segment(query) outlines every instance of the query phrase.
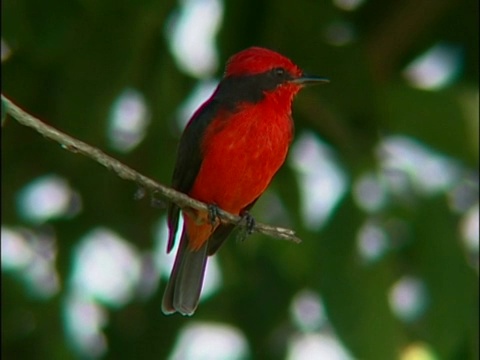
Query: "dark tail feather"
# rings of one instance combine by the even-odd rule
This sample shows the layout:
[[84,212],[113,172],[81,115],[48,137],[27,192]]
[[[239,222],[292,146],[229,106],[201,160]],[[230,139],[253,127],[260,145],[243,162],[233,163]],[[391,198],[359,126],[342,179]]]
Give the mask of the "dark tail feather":
[[188,248],[188,238],[184,227],[172,271],[163,297],[162,310],[164,314],[171,314],[177,311],[183,315],[193,315],[197,307],[203,282],[204,275],[207,259],[207,241],[198,251],[193,251]]
[[231,224],[220,224],[216,229],[211,236],[208,241],[208,255],[210,256],[216,253],[220,247],[228,237],[232,231],[235,227],[235,225]]

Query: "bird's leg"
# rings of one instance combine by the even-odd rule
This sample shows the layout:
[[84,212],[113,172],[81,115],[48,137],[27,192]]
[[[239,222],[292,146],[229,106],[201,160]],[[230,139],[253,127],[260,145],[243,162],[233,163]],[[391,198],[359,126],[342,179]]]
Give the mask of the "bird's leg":
[[[251,214],[247,211],[245,210],[240,213],[241,219],[237,225],[241,225],[240,231],[238,232],[237,237],[237,241],[242,242],[250,235],[254,232],[255,224],[255,220]],[[245,226],[242,225],[245,224]]]
[[219,213],[219,207],[215,204],[208,204],[208,219],[213,228],[215,227],[220,220]]
[[246,234],[247,236],[253,234],[255,226],[255,220],[253,216],[246,210],[241,213],[241,218],[242,216],[241,222],[245,222],[246,226]]
[[187,207],[182,208],[182,212],[195,222],[195,224],[199,226],[206,225],[211,225],[213,231],[219,224],[221,220],[219,214],[221,209],[215,204],[207,204],[207,211],[201,210],[201,211],[193,208]]

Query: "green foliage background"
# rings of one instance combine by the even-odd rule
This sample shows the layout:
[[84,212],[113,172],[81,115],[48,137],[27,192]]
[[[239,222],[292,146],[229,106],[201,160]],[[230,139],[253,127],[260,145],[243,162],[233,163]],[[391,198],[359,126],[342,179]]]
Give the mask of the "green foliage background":
[[[356,242],[358,229],[371,215],[357,207],[350,188],[325,226],[317,232],[307,229],[300,217],[298,184],[293,170],[286,165],[275,179],[272,190],[278,193],[289,212],[290,224],[304,240],[301,245],[278,242],[256,235],[241,245],[231,240],[218,254],[225,284],[213,297],[202,303],[194,319],[162,316],[160,309],[163,280],[155,294],[146,300],[136,300],[111,311],[105,331],[108,343],[106,358],[123,359],[167,358],[179,330],[190,321],[216,321],[236,325],[248,339],[251,358],[274,359],[286,357],[286,342],[280,332],[296,333],[289,314],[290,299],[305,287],[321,294],[334,331],[356,359],[396,359],[408,344],[419,342],[428,344],[439,359],[478,359],[478,268],[470,264],[459,233],[461,215],[449,207],[449,192],[426,197],[412,194],[413,200],[391,198],[387,207],[374,216],[381,221],[396,217],[408,224],[408,240],[368,266],[357,259]],[[259,1],[225,0],[224,15],[217,39],[221,65],[232,54],[251,45],[267,46],[288,56],[307,71],[332,78],[332,84],[303,91],[294,105],[296,132],[313,131],[331,145],[351,181],[366,171],[377,171],[379,166],[374,153],[381,135],[398,134],[409,136],[456,161],[472,172],[475,184],[478,178],[478,117],[466,116],[465,103],[478,112],[478,2],[473,0],[367,1],[356,11],[347,12],[326,1]],[[27,111],[61,130],[106,151],[133,168],[168,185],[179,135],[175,125],[177,108],[198,81],[181,72],[171,54],[164,36],[167,19],[178,6],[177,1],[161,0],[125,1],[36,1],[19,0],[2,2],[2,34],[13,53],[2,65],[2,92]],[[49,172],[63,175],[82,197],[83,211],[75,218],[52,220],[40,227],[56,234],[58,252],[56,266],[61,282],[61,291],[48,300],[38,300],[10,273],[2,271],[2,354],[7,359],[66,359],[79,357],[71,349],[63,328],[61,309],[72,264],[72,253],[80,237],[97,225],[109,226],[140,249],[153,248],[153,227],[164,211],[151,206],[148,200],[134,201],[135,185],[122,180],[90,160],[64,150],[9,118],[2,129],[2,225],[36,228],[22,218],[15,203],[19,191],[32,180]],[[132,153],[117,153],[109,147],[106,131],[110,107],[126,87],[133,87],[145,96],[152,118],[145,140]],[[408,86],[400,72],[413,59],[440,41],[462,46],[464,65],[457,81],[438,91],[423,91]],[[430,301],[424,314],[412,323],[401,322],[390,310],[387,294],[393,283],[406,274],[414,274],[425,281]],[[355,31],[355,41],[345,46],[334,46],[325,41],[325,25],[336,21],[349,22]],[[266,218],[259,209],[256,214],[258,219]]]

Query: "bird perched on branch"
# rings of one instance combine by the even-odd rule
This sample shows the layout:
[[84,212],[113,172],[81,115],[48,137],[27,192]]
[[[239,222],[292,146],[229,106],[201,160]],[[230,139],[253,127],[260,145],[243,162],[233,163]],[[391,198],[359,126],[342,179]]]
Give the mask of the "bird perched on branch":
[[[198,200],[211,205],[212,212],[183,211],[184,223],[180,242],[169,281],[164,294],[162,308],[165,314],[178,312],[184,315],[192,315],[197,307],[202,287],[207,258],[215,253],[236,225],[216,221],[214,211],[217,207],[233,214],[245,216],[252,222],[247,212],[266,189],[275,174],[284,162],[292,140],[294,127],[291,115],[291,106],[294,97],[303,86],[329,81],[325,78],[305,75],[302,70],[289,59],[276,52],[261,47],[251,47],[232,56],[227,63],[225,73],[213,94],[194,114],[188,123],[180,140],[172,184],[174,188]],[[168,222],[169,234],[167,253],[173,249],[181,209],[173,203],[168,208]]]

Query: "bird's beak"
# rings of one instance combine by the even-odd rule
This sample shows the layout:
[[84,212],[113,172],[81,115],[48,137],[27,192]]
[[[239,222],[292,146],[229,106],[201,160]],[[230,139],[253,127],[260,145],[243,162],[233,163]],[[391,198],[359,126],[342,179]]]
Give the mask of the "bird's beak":
[[303,74],[303,75],[292,80],[291,81],[292,83],[300,85],[311,85],[321,83],[329,83],[330,81],[328,78],[320,77],[319,76]]

